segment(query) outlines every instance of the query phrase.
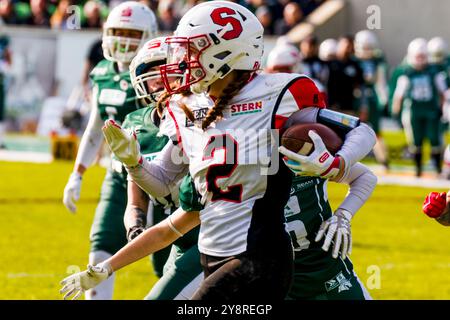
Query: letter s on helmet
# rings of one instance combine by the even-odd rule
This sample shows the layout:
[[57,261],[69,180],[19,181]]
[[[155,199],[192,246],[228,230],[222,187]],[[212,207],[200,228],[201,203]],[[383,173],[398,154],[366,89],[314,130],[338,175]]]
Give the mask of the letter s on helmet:
[[[162,74],[166,89],[172,93],[188,89],[196,93],[204,92],[213,83],[217,80],[223,78],[233,70],[259,70],[263,53],[263,27],[254,14],[244,7],[235,3],[226,1],[212,1],[202,3],[190,9],[180,21],[174,35],[166,40],[169,45],[168,60],[167,65],[161,67]],[[167,77],[171,74],[177,74],[183,77],[177,86],[170,85]]]

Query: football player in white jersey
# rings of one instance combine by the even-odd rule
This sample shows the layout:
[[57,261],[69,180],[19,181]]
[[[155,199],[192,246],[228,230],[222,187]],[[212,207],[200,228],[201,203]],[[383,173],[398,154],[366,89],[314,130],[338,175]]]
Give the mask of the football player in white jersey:
[[[292,177],[290,169],[298,175],[307,175],[339,180],[347,176],[351,167],[371,150],[375,142],[374,132],[366,125],[356,122],[342,128],[345,132],[345,143],[335,156],[331,155],[317,134],[310,132],[310,136],[315,140],[315,151],[309,156],[302,156],[280,147],[279,151],[290,159],[279,161],[281,157],[274,146],[279,139],[270,139],[295,111],[299,111],[299,117],[308,122],[331,121],[343,125],[339,117],[329,117],[320,111],[325,105],[319,91],[310,78],[296,74],[258,74],[263,50],[263,28],[255,16],[247,9],[235,3],[222,1],[200,3],[187,12],[180,22],[174,36],[167,39],[169,46],[168,64],[161,66],[161,73],[170,96],[160,101],[159,109],[164,119],[161,131],[172,139],[155,160],[149,162],[142,158],[134,134],[130,135],[112,120],[105,121],[104,134],[113,152],[125,165],[132,179],[145,191],[155,196],[167,196],[173,183],[189,170],[205,208],[199,212],[177,212],[151,230],[147,230],[113,256],[100,264],[65,279],[63,292],[75,293],[103,280],[111,273],[147,255],[157,247],[164,246],[200,224],[199,247],[205,278],[192,299],[223,301],[234,299],[284,299],[289,289],[292,277],[293,259],[292,245],[284,225],[284,207],[289,197]],[[168,74],[182,74],[182,79],[176,87],[169,85]],[[176,94],[189,89],[196,94],[187,98]],[[151,237],[155,230],[161,231],[156,239]],[[263,150],[268,157],[257,157]]]

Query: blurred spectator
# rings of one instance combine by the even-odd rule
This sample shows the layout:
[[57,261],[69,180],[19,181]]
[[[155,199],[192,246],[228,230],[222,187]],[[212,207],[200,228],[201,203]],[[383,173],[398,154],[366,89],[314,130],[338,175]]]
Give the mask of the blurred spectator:
[[18,24],[21,22],[14,9],[14,6],[12,0],[0,0],[0,21],[1,21],[6,24]]
[[416,168],[416,176],[421,176],[422,172],[422,160],[424,139],[428,139],[431,146],[431,158],[438,174],[441,173],[442,158],[441,157],[442,148],[440,120],[442,115],[442,97],[448,89],[448,84],[446,74],[439,72],[438,74],[435,69],[429,65],[428,60],[427,41],[422,38],[417,38],[410,42],[407,51],[407,64],[402,73],[398,78],[394,88],[393,101],[393,114],[397,115],[401,114],[401,119],[409,146],[410,151],[413,155]]
[[318,44],[318,40],[316,36],[311,35],[302,40],[300,44],[300,51],[302,58],[302,62],[301,64],[303,73],[317,81],[319,81],[323,86],[327,87],[329,72],[328,67],[326,63],[319,58],[318,54],[319,48]]
[[261,6],[256,10],[255,14],[258,19],[264,28],[264,34],[267,35],[273,35],[274,33],[274,26],[271,12],[267,6]]
[[190,9],[196,5],[202,2],[204,2],[204,0],[187,0],[183,1],[177,1],[175,2],[179,5],[176,8],[177,16],[181,17]]
[[302,21],[303,17],[303,13],[298,3],[290,2],[285,7],[283,13],[283,19],[276,22],[275,27],[275,34],[279,35],[283,35],[290,31],[292,28]]
[[[349,36],[344,36],[339,39],[336,56],[339,63],[339,69],[336,76],[336,83],[332,84],[334,88],[333,92],[329,92],[330,98],[330,102],[332,101],[334,105],[333,107],[346,113],[355,114],[355,95],[361,95],[361,87],[363,84],[363,73],[358,63],[353,56],[354,51],[353,38]],[[331,85],[330,82],[328,88],[331,89]]]
[[85,4],[83,8],[84,14],[86,18],[86,20],[82,23],[82,27],[85,28],[101,28],[102,26],[101,9],[101,5],[98,1],[92,0],[88,0]]
[[30,2],[31,16],[27,19],[26,23],[30,25],[46,27],[50,27],[50,14],[48,10],[48,4],[46,0],[30,0]]
[[179,17],[176,14],[174,8],[175,10],[174,2],[171,0],[162,0],[159,2],[158,9],[158,21],[159,29],[162,31],[171,31],[175,30],[177,26],[179,21]]
[[91,46],[88,51],[87,57],[86,57],[83,69],[81,81],[82,83],[84,97],[86,101],[90,101],[91,95],[91,90],[90,86],[89,75],[92,70],[100,61],[104,59],[103,51],[102,46],[102,39],[97,39]]
[[67,9],[74,3],[74,0],[60,0],[57,7],[55,11],[51,17],[50,20],[51,27],[55,29],[66,29],[67,27],[66,23],[67,23],[68,18],[73,14],[70,10]]

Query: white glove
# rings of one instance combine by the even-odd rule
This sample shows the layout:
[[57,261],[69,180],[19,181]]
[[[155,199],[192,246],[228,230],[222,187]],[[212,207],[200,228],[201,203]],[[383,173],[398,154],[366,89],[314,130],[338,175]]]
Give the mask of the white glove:
[[340,171],[340,157],[335,157],[328,151],[321,138],[315,131],[311,130],[308,133],[314,145],[314,151],[308,156],[301,155],[297,153],[293,152],[282,146],[279,147],[279,152],[286,156],[288,159],[282,158],[286,165],[288,167],[298,176],[319,176],[326,179],[330,179],[336,177]]
[[316,242],[320,241],[326,232],[325,240],[322,249],[327,252],[332,241],[334,241],[332,254],[333,258],[337,258],[340,250],[342,259],[345,259],[346,256],[351,254],[352,246],[351,232],[351,228],[350,221],[353,217],[351,213],[343,209],[338,209],[333,215],[332,217],[322,223],[318,232],[315,239]]
[[128,131],[124,129],[113,120],[106,120],[104,125],[102,129],[106,140],[111,150],[114,154],[125,166],[132,167],[136,166],[142,162],[142,157],[140,153],[140,146],[137,140],[136,134],[132,131]]
[[65,187],[64,191],[63,202],[66,207],[71,213],[75,213],[76,211],[76,207],[75,202],[79,200],[80,196],[82,177],[79,173],[75,172],[73,172],[70,176],[68,182]]
[[60,294],[64,294],[64,300],[69,299],[71,295],[75,293],[71,300],[77,300],[81,295],[85,291],[93,288],[108,278],[113,272],[110,264],[105,262],[106,263],[101,263],[96,266],[88,265],[85,271],[74,274],[63,279],[60,284],[64,287],[60,290]]

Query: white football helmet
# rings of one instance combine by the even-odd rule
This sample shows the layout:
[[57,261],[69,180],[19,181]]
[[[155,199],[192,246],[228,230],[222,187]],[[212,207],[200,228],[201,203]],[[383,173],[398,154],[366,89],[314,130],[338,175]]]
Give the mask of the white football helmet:
[[[110,13],[103,27],[103,32],[102,45],[104,57],[111,61],[129,63],[137,53],[142,46],[149,38],[153,38],[158,30],[156,18],[153,12],[145,5],[141,3],[133,1],[126,1],[115,7]],[[142,34],[140,38],[134,38],[115,35],[116,29],[123,29],[140,31]]]
[[441,63],[446,59],[448,52],[448,47],[446,42],[443,38],[439,37],[435,37],[428,41],[427,48],[428,52],[429,62],[434,63]]
[[283,45],[275,46],[269,54],[267,60],[267,69],[269,72],[279,70],[281,71],[295,73],[299,71],[300,59],[300,54],[299,50],[295,46],[288,44],[281,44]]
[[379,42],[375,33],[371,31],[367,30],[363,30],[356,33],[354,41],[355,50],[355,54],[357,58],[364,59],[371,59],[376,55],[376,51],[379,50]]
[[337,49],[338,43],[335,39],[325,39],[320,45],[319,48],[319,58],[323,61],[329,61],[336,58]]
[[[137,97],[141,99],[148,99],[153,102],[157,101],[164,88],[163,85],[161,90],[155,91],[148,87],[148,80],[160,79],[161,75],[158,67],[166,63],[167,57],[168,46],[166,42],[166,37],[159,37],[149,41],[144,44],[130,64],[130,76],[132,85],[135,90]],[[150,69],[154,69],[151,72]]]
[[[195,93],[205,92],[209,86],[217,80],[223,78],[233,70],[256,70],[260,68],[263,51],[263,27],[254,14],[244,7],[235,3],[226,1],[208,1],[196,5],[187,12],[180,21],[173,37],[167,37],[169,48],[167,65],[162,66],[161,70],[166,89],[172,93],[178,92],[188,89]],[[184,76],[175,89],[168,84],[167,76],[174,73]]]
[[427,49],[427,42],[425,39],[421,38],[417,38],[410,42],[408,46],[407,55],[407,62],[412,66],[417,69],[420,69],[424,67],[427,63],[428,52]]

